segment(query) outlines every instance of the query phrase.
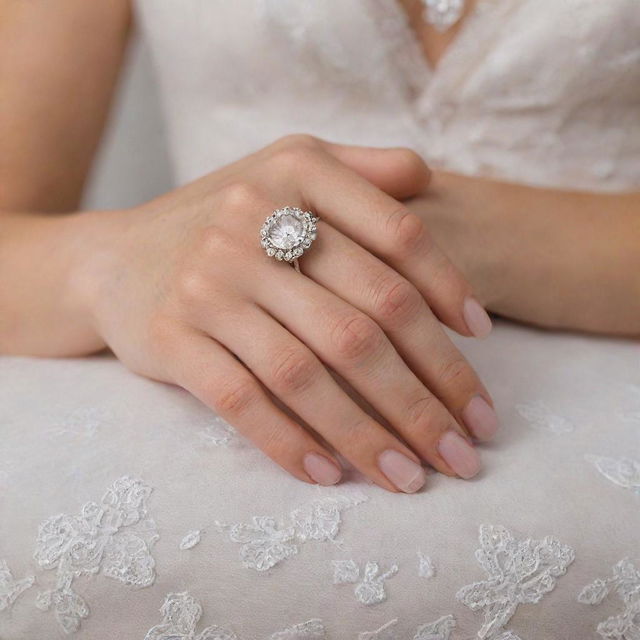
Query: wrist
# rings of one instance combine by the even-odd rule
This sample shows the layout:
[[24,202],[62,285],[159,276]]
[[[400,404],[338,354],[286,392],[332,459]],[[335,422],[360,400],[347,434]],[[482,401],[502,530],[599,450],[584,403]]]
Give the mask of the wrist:
[[72,246],[68,282],[69,296],[87,326],[103,348],[107,346],[101,327],[101,315],[106,301],[112,297],[112,293],[120,280],[127,274],[123,248],[133,213],[132,210],[84,211],[67,217],[66,224],[66,233]]

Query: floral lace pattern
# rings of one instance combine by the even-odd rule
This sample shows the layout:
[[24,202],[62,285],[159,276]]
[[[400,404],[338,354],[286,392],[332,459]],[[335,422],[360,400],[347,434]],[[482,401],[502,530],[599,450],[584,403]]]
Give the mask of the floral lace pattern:
[[187,550],[191,549],[198,544],[201,540],[202,530],[191,530],[183,537],[179,545],[179,550]]
[[[433,622],[419,626],[411,640],[449,640],[451,632],[456,626],[456,621],[453,615],[446,615]],[[393,619],[375,631],[367,632],[363,632],[358,635],[358,640],[401,640],[401,637],[396,632],[397,619]]]
[[629,458],[614,458],[602,456],[590,455],[586,455],[585,460],[593,464],[600,473],[611,482],[619,486],[627,489],[640,496],[640,462]]
[[[200,603],[187,592],[168,594],[160,610],[163,617],[162,623],[151,628],[147,633],[144,640],[240,640],[234,632],[220,626],[211,626],[204,629],[198,634],[196,632],[198,624],[203,612]],[[320,620],[314,619],[298,624],[271,635],[268,640],[323,640],[325,636],[325,630]]]
[[638,640],[640,636],[640,571],[627,559],[623,559],[614,566],[610,577],[603,579],[597,579],[583,588],[577,599],[583,604],[598,605],[614,590],[625,605],[622,613],[616,616],[612,616],[600,623],[597,627],[597,632],[606,640]]
[[333,496],[327,496],[311,502],[291,511],[287,524],[269,516],[254,516],[250,524],[242,523],[227,524],[216,522],[218,529],[228,531],[229,540],[242,545],[240,551],[241,562],[245,567],[261,572],[269,569],[286,559],[298,553],[300,544],[313,540],[318,541],[335,541],[339,532],[342,511],[366,501],[368,497],[359,491]]
[[398,572],[398,566],[394,564],[385,573],[380,573],[380,569],[377,562],[366,562],[361,578],[360,567],[352,560],[339,560],[332,562],[334,573],[333,580],[334,584],[358,583],[354,591],[357,600],[363,604],[368,605],[373,605],[384,601],[387,597],[384,584],[386,580],[394,575]]
[[431,558],[420,551],[418,551],[418,573],[419,577],[426,578],[431,578],[435,576],[436,572],[435,566]]
[[7,610],[12,606],[19,596],[33,585],[35,581],[35,577],[31,575],[19,580],[14,580],[13,576],[5,560],[0,560],[0,611]]
[[222,447],[226,447],[240,441],[236,429],[218,416],[216,416],[211,419],[206,421],[197,432],[198,435],[202,442],[208,446]]
[[488,575],[488,579],[465,586],[456,595],[458,600],[474,611],[482,610],[484,614],[484,622],[477,635],[481,639],[489,638],[497,640],[520,604],[537,603],[555,587],[557,577],[564,574],[576,555],[573,549],[552,537],[546,537],[541,540],[528,539],[519,541],[503,526],[481,525],[479,536],[480,547],[476,552],[476,558]]
[[528,426],[535,430],[549,432],[557,435],[571,432],[575,430],[575,424],[568,419],[552,412],[547,406],[539,402],[526,404],[517,404],[515,408],[519,415],[527,421]]
[[75,516],[61,514],[51,517],[40,525],[34,557],[40,568],[46,570],[56,569],[56,583],[55,588],[38,593],[37,606],[43,610],[54,609],[57,620],[66,633],[72,633],[78,630],[82,620],[90,614],[85,600],[72,589],[74,579],[82,575],[95,574],[101,571],[103,575],[133,587],[145,587],[151,585],[155,578],[155,563],[150,550],[159,536],[154,521],[147,518],[147,500],[152,490],[140,480],[124,476],[114,482],[104,495],[100,503],[88,502],[83,506],[79,515]]

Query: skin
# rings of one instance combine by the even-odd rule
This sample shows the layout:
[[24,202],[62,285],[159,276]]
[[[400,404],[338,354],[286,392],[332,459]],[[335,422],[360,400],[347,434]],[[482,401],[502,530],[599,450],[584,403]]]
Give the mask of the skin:
[[[84,0],[59,0],[55,3],[2,0],[0,4],[0,210],[0,272],[12,274],[0,282],[0,353],[58,356],[83,355],[109,347],[129,368],[145,376],[184,387],[239,428],[281,466],[301,480],[312,482],[304,462],[310,451],[339,467],[336,451],[375,482],[393,492],[399,489],[379,467],[382,452],[395,451],[449,475],[457,475],[439,450],[444,435],[479,436],[463,415],[473,398],[492,400],[475,373],[444,333],[440,321],[464,335],[471,335],[464,309],[473,289],[439,247],[440,242],[477,286],[481,296],[505,314],[543,324],[552,317],[554,326],[579,327],[585,308],[572,309],[563,298],[575,285],[576,264],[546,263],[548,233],[521,232],[533,261],[506,251],[500,242],[518,228],[516,211],[522,221],[548,204],[548,192],[522,191],[508,199],[509,207],[486,207],[484,232],[497,234],[493,251],[459,250],[464,227],[477,212],[477,188],[497,200],[512,193],[509,186],[438,174],[429,188],[430,172],[416,155],[405,149],[368,149],[331,144],[305,136],[290,136],[244,159],[141,206],[114,212],[78,212],[80,196],[105,120],[131,26],[128,2],[88,3]],[[285,203],[320,212],[319,239],[301,261],[304,276],[264,255],[256,233],[267,214]],[[608,294],[591,330],[636,332],[638,314],[620,324],[628,302]],[[638,283],[627,273],[635,258],[628,251],[602,272],[600,284],[619,277],[628,297]],[[639,231],[620,211],[615,197],[603,196],[597,205],[622,226],[612,242]],[[365,412],[334,380],[336,374],[373,410]],[[558,296],[544,296],[546,271],[558,277]],[[559,193],[551,204],[572,210],[572,195]],[[525,278],[534,302],[518,293],[518,278]],[[584,222],[559,216],[552,226],[577,224]]]

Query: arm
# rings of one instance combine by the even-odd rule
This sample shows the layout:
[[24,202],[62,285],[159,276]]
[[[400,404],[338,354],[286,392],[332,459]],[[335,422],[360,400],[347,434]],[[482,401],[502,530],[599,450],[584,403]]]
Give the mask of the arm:
[[124,54],[130,27],[129,1],[89,2],[85,0],[32,0],[0,0],[0,186],[0,328],[0,352],[31,353],[50,355],[87,353],[105,346],[84,323],[72,276],[80,255],[80,247],[97,234],[90,231],[87,217],[69,213],[78,208],[84,184],[109,111],[109,106]]
[[439,244],[470,280],[481,300],[495,313],[525,322],[544,327],[634,336],[640,335],[640,193],[600,194],[543,189],[445,173],[435,173],[429,190],[409,204],[421,216]]

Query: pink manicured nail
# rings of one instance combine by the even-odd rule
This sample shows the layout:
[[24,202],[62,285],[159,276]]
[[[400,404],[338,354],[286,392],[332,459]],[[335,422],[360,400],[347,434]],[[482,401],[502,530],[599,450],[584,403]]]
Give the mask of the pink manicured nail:
[[474,297],[470,296],[465,299],[463,307],[463,313],[465,321],[469,330],[475,337],[482,338],[488,336],[492,328],[492,323],[490,318],[486,311]]
[[475,437],[481,440],[489,440],[494,436],[498,429],[499,425],[499,421],[495,412],[485,399],[480,396],[475,396],[468,404],[462,413],[462,417],[466,425]]
[[335,485],[341,478],[342,474],[340,469],[331,461],[325,457],[313,452],[305,454],[303,461],[303,466],[308,475],[316,482],[321,485]]
[[399,452],[394,450],[386,450],[380,454],[378,460],[380,469],[397,488],[406,493],[414,493],[424,486],[426,478],[426,474],[421,466]]
[[465,479],[468,479],[476,475],[480,470],[481,465],[479,457],[472,445],[454,430],[449,429],[442,435],[438,444],[438,450],[443,458],[456,474]]

